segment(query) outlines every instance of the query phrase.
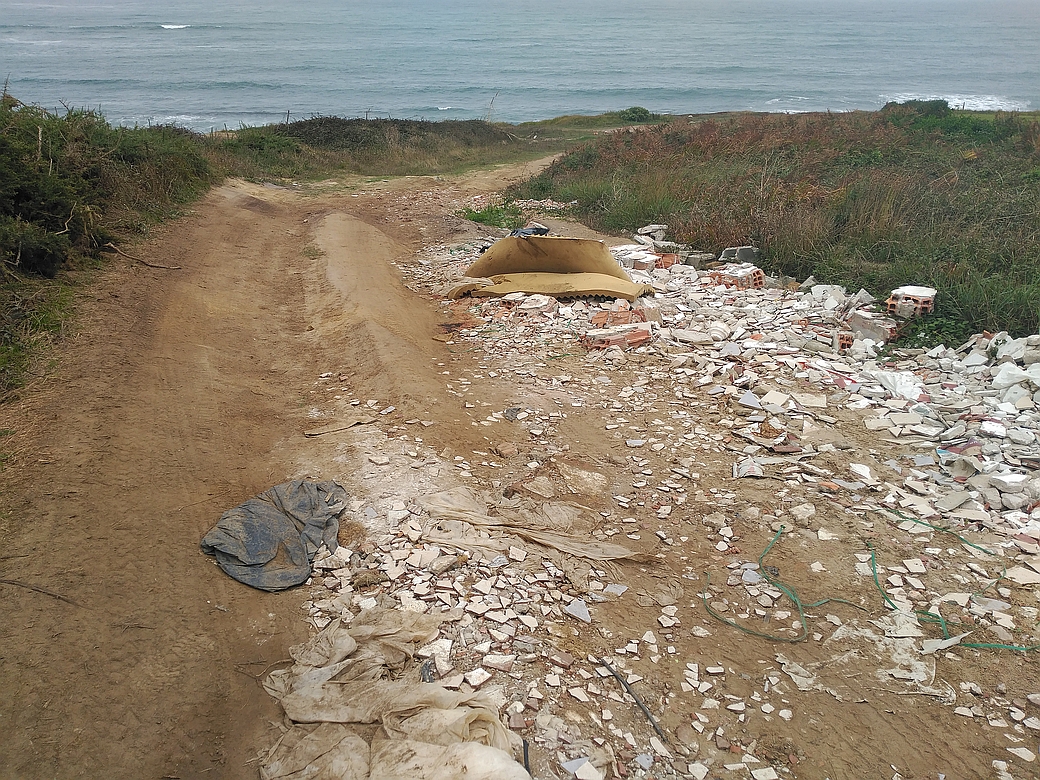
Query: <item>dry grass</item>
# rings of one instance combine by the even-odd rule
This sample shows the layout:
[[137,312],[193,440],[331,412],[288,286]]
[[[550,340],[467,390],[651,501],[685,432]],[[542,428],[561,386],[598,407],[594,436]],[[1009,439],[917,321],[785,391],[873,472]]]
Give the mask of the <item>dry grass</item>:
[[623,233],[653,221],[668,223],[673,238],[716,253],[726,246],[754,243],[762,249],[772,271],[866,288],[880,294],[904,283],[928,284],[939,288],[942,313],[977,328],[1007,329],[1017,333],[1036,332],[1040,322],[1040,170],[1040,126],[1035,117],[1012,114],[985,115],[895,106],[873,113],[778,115],[751,114],[704,117],[601,136],[561,159],[544,173],[516,189],[517,197],[579,200],[579,211],[592,226]]

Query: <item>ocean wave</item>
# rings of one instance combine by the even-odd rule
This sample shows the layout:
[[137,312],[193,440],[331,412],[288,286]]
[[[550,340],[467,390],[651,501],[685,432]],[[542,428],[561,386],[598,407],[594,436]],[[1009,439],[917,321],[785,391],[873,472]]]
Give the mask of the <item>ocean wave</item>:
[[39,46],[59,45],[64,42],[61,40],[28,40],[9,37],[2,40],[6,43]]
[[159,25],[164,29],[171,30],[176,30],[189,28],[192,26],[190,25],[163,24]]
[[911,100],[927,101],[938,100],[945,100],[953,108],[974,111],[1028,111],[1031,103],[1027,100],[1019,100],[997,95],[932,94],[920,93],[896,93],[898,94],[880,96],[882,102],[905,102]]

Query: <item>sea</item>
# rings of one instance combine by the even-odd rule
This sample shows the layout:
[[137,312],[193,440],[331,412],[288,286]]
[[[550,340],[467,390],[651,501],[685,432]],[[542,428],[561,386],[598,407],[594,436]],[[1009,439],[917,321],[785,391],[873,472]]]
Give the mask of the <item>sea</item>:
[[0,77],[13,97],[51,110],[92,109],[119,125],[177,125],[203,132],[319,116],[411,118],[429,120],[478,118],[515,123],[569,114],[594,114],[638,105],[657,113],[701,113],[743,110],[782,112],[873,110],[890,101],[945,98],[952,106],[983,110],[1040,110],[1040,2],[1036,0],[307,0],[299,3],[286,0],[44,0],[40,2],[0,1]]

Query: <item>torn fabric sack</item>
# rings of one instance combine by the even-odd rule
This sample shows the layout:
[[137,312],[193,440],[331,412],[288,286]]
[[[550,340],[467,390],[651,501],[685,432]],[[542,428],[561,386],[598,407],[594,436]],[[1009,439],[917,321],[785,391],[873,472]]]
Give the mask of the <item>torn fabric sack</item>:
[[412,659],[417,648],[436,639],[444,616],[376,608],[364,611],[347,622],[336,618],[309,642],[289,648],[294,665],[269,673],[263,687],[279,701],[292,724],[260,761],[261,780],[531,780],[531,776],[513,757],[523,742],[502,723],[498,705],[489,693],[454,691],[440,685],[421,681]]
[[234,579],[261,590],[277,591],[302,583],[310,576],[315,554],[323,542],[331,553],[338,548],[339,516],[345,507],[347,494],[335,481],[317,482],[298,480],[276,486],[224,513],[217,524],[201,541],[202,552],[215,556],[219,566]]

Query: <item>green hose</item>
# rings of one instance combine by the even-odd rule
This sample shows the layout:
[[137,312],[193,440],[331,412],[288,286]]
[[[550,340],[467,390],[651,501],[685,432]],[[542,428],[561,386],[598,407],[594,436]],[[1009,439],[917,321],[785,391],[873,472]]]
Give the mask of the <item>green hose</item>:
[[830,598],[804,605],[794,589],[771,576],[763,564],[763,560],[786,529],[782,524],[780,528],[758,558],[759,569],[764,579],[779,590],[791,600],[798,612],[800,618],[801,632],[797,637],[780,636],[757,631],[741,625],[724,617],[711,607],[708,601],[707,592],[710,587],[710,573],[704,572],[707,578],[705,588],[700,595],[707,613],[721,622],[747,634],[775,641],[790,643],[804,642],[808,635],[807,623],[804,609],[813,608],[831,602],[842,603],[864,611],[863,607],[842,599]]

